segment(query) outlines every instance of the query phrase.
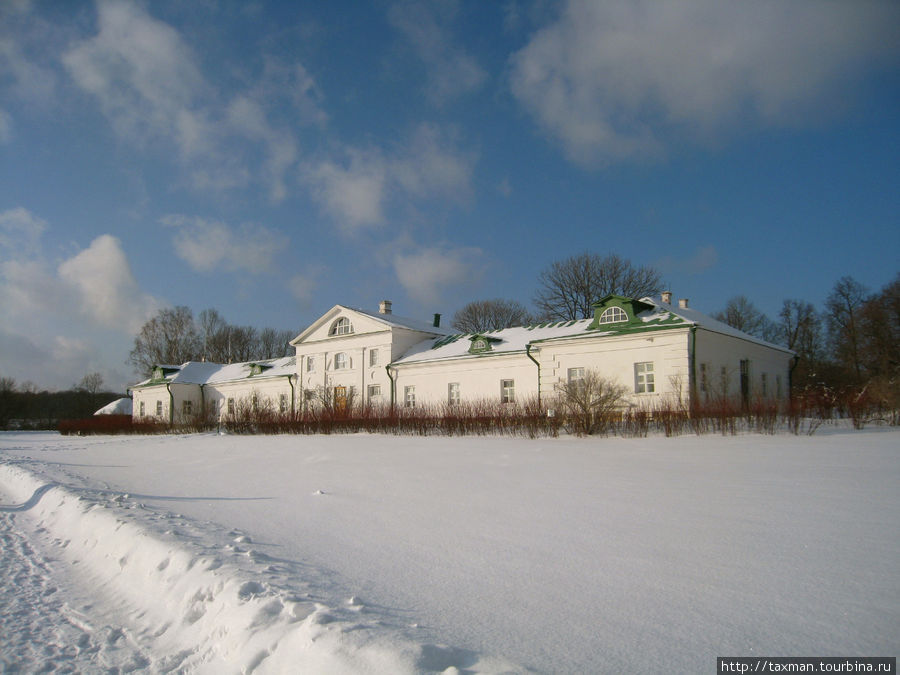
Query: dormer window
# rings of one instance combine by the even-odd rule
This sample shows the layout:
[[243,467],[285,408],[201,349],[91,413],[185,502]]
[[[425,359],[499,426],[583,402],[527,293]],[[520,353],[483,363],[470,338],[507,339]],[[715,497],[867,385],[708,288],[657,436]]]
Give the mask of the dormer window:
[[629,320],[625,310],[617,306],[612,306],[605,309],[598,318],[597,323],[600,324],[606,324],[626,322]]
[[470,354],[476,354],[488,352],[492,351],[493,343],[500,343],[502,341],[498,338],[481,335],[475,335],[469,338],[471,342],[469,350],[468,350]]
[[350,321],[347,317],[340,317],[333,323],[329,332],[329,336],[337,336],[351,334],[353,331],[352,325]]

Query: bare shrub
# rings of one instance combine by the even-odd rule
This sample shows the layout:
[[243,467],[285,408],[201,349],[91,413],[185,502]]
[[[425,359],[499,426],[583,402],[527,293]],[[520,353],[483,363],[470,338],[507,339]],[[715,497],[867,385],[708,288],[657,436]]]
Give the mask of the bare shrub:
[[578,435],[590,435],[607,432],[621,417],[621,408],[627,390],[626,386],[593,370],[585,370],[583,378],[557,383],[556,388],[560,408],[565,412],[565,423],[567,430]]

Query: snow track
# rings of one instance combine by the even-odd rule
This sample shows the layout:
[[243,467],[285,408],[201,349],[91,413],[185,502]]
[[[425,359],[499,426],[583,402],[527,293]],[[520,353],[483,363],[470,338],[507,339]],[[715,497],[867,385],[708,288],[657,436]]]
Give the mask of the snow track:
[[[318,601],[302,574],[315,577],[316,572],[253,550],[250,538],[237,531],[219,532],[220,546],[209,548],[209,531],[199,536],[199,525],[176,514],[154,512],[129,495],[69,488],[42,482],[23,468],[2,464],[0,468],[0,485],[5,493],[0,519],[2,527],[2,568],[12,588],[2,594],[4,622],[3,670],[17,671],[68,672],[78,671],[229,672],[457,672],[457,667],[480,672],[521,671],[507,663],[489,660],[467,651],[417,643],[402,634],[389,615],[366,608],[357,598],[350,598],[344,607],[329,607]],[[69,577],[72,588],[65,594],[55,586],[60,577]],[[185,543],[198,542],[194,550]]]

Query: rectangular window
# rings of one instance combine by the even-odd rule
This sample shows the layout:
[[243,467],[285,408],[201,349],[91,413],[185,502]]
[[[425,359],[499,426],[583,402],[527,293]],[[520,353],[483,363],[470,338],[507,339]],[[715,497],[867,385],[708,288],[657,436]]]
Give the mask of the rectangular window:
[[369,352],[369,363],[370,367],[377,366],[379,358],[378,349],[371,349]]
[[651,393],[655,392],[654,374],[654,366],[653,362],[640,362],[634,364],[635,384],[635,393]]
[[501,403],[513,403],[515,400],[515,387],[514,380],[510,379],[501,380]]
[[254,392],[251,396],[251,408],[253,412],[257,412],[259,409],[259,402],[258,395]]
[[281,393],[279,399],[279,411],[282,413],[286,413],[288,409],[288,397],[286,393]]
[[567,379],[569,384],[571,384],[584,381],[585,375],[585,369],[582,367],[577,367],[573,368],[569,368],[567,372]]
[[345,369],[348,368],[348,359],[346,353],[336,353],[334,359],[334,368],[337,370]]
[[235,411],[235,403],[233,398],[228,398],[227,401],[227,412],[229,415],[233,415]]
[[368,398],[371,399],[381,396],[381,388],[380,384],[369,384],[368,387]]
[[415,407],[416,401],[415,386],[406,386],[404,390],[404,396],[405,406],[410,408]]
[[145,402],[141,400],[139,407],[139,416],[143,417],[144,415],[145,417]]
[[452,406],[459,404],[460,400],[460,387],[459,383],[448,383],[448,404]]
[[306,359],[306,372],[314,372],[315,368],[315,357],[309,355]]
[[309,390],[309,389],[304,391],[304,400],[308,402],[314,401],[316,393],[314,390]]
[[764,397],[768,396],[768,390],[767,373],[761,373],[761,395]]
[[783,398],[782,397],[782,382],[781,375],[777,373],[776,378],[776,394],[779,399]]
[[708,393],[709,388],[708,381],[708,365],[705,363],[700,363],[700,390],[703,394]]
[[192,401],[188,400],[184,400],[182,406],[182,417],[188,417],[192,415]]
[[163,410],[162,401],[157,399],[156,404],[156,416],[161,417],[163,414]]

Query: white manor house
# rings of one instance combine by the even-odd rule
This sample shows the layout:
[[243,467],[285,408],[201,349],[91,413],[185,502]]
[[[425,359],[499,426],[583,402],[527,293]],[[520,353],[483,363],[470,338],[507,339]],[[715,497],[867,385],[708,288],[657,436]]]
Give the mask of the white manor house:
[[263,406],[280,413],[295,413],[329,400],[337,406],[367,404],[410,407],[476,401],[520,402],[537,398],[551,409],[558,383],[577,380],[592,370],[628,386],[627,405],[652,409],[653,403],[703,401],[723,395],[746,403],[755,399],[786,400],[794,353],[737,330],[690,308],[686,299],[673,306],[670,292],[659,297],[635,299],[611,294],[595,303],[593,318],[502,329],[473,334],[457,334],[440,327],[440,314],[430,323],[393,315],[390,301],[383,301],[376,313],[337,304],[291,341],[296,356],[227,365],[201,362],[156,366],[151,378],[132,387],[133,417],[184,423],[204,411],[220,418],[243,409]]

